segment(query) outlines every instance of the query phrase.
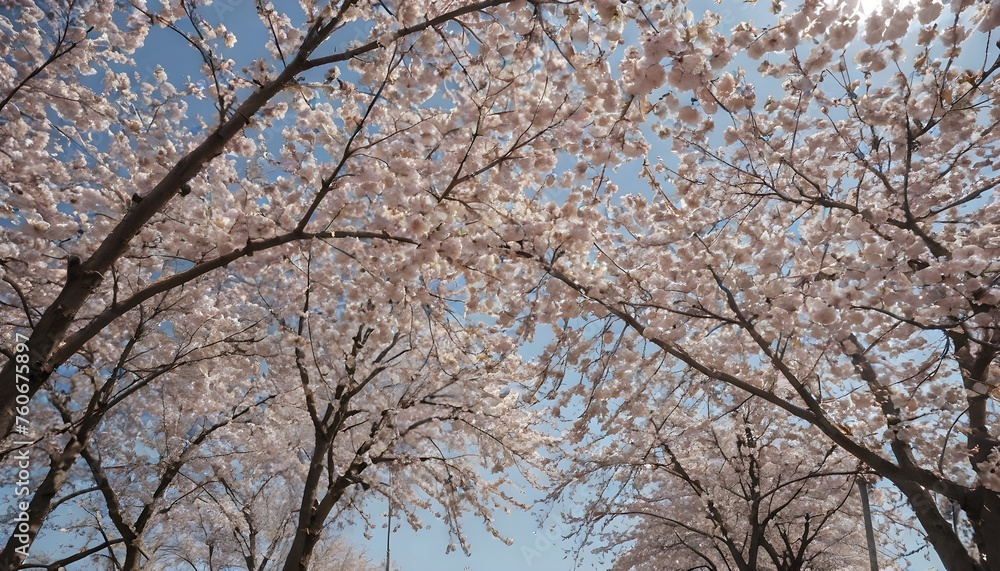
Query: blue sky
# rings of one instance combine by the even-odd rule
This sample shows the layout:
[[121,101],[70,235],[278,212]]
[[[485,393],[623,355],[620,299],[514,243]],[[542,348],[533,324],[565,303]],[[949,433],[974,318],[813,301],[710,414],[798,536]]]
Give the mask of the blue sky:
[[[447,531],[440,523],[428,520],[429,526],[416,533],[404,524],[391,537],[391,558],[393,566],[405,571],[498,571],[533,570],[556,571],[608,569],[611,565],[596,555],[584,552],[579,566],[574,567],[575,548],[572,540],[563,540],[557,528],[552,530],[553,524],[541,527],[531,513],[496,514],[495,525],[514,542],[509,546],[486,532],[482,523],[471,518],[464,523],[469,534],[471,543],[471,556],[466,556],[460,551],[444,554],[449,541]],[[363,546],[372,560],[385,562],[385,529],[375,529],[370,540],[365,539],[359,529],[346,530],[345,536]],[[382,508],[371,512],[385,514],[384,503]]]

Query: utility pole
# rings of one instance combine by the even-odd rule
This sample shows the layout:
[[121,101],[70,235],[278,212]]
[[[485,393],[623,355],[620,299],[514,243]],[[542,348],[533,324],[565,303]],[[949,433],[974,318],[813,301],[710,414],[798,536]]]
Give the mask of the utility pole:
[[864,476],[857,477],[857,484],[861,498],[868,550],[870,566],[870,571],[879,571],[875,541],[871,515],[868,491],[868,484]]

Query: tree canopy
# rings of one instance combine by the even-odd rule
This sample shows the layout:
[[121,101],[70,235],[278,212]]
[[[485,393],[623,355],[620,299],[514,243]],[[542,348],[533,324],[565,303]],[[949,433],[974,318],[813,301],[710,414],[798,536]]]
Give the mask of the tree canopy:
[[[463,515],[474,514],[492,534],[497,510],[524,509],[518,486],[540,487],[583,547],[606,550],[622,568],[797,569],[867,567],[876,547],[888,569],[919,542],[950,570],[1000,569],[1000,445],[996,414],[1000,387],[1000,218],[997,211],[1000,44],[994,44],[1000,4],[985,1],[704,3],[593,0],[267,1],[16,0],[0,8],[0,240],[0,420],[4,483],[14,489],[0,569],[55,568],[82,562],[91,568],[316,569],[345,550],[335,530],[348,521],[372,526],[367,499],[380,497],[417,530],[427,517],[443,520],[453,540],[446,550],[469,550]],[[59,546],[36,554],[31,548],[41,533]]]

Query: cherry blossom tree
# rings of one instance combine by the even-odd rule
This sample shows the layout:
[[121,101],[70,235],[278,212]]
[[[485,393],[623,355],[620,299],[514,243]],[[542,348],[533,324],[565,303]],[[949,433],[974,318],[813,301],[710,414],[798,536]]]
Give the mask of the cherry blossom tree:
[[[599,431],[587,430],[585,424],[596,421],[589,413],[579,420],[571,456],[576,466],[562,475],[564,482],[553,491],[554,497],[567,504],[568,521],[582,545],[596,545],[615,556],[615,569],[756,569],[863,568],[868,558],[858,495],[854,488],[859,468],[834,445],[824,441],[806,426],[784,426],[763,406],[746,401],[732,405],[713,397],[709,385],[684,379],[651,391],[653,379],[634,384],[645,388],[621,400],[623,407],[612,411]],[[638,413],[645,392],[647,414]]]
[[[113,454],[117,464],[132,478],[136,478],[135,458],[159,457],[156,494],[162,494],[201,442],[213,432],[251,411],[257,403],[269,397],[255,394],[251,382],[233,383],[223,391],[231,398],[232,407],[223,414],[185,398],[193,385],[207,387],[212,374],[204,368],[208,362],[215,371],[248,376],[255,364],[248,349],[260,340],[247,333],[245,324],[227,332],[226,324],[212,320],[210,312],[203,311],[204,320],[187,332],[179,324],[168,331],[149,325],[194,308],[179,299],[163,300],[147,314],[144,309],[137,312],[115,362],[100,370],[93,366],[58,373],[55,381],[45,392],[45,398],[58,418],[53,421],[54,429],[39,439],[39,448],[49,453],[48,469],[30,501],[28,533],[11,535],[1,560],[9,566],[18,546],[31,543],[52,511],[72,497],[91,492],[106,495],[114,524],[134,536],[143,529],[152,514],[146,513],[136,522],[125,522],[116,491],[110,487],[108,476],[99,458],[109,447],[125,449],[123,454]],[[81,464],[88,465],[93,477],[81,476]],[[148,406],[121,406],[133,400]],[[38,466],[46,465],[42,456],[35,457]],[[91,480],[93,487],[82,485]]]
[[[501,536],[490,524],[492,512],[520,505],[506,479],[486,476],[504,471],[519,471],[530,482],[536,479],[549,438],[541,414],[526,407],[518,395],[538,373],[511,353],[514,347],[506,335],[483,326],[464,325],[455,316],[447,273],[430,270],[423,278],[438,283],[429,291],[424,287],[402,296],[423,295],[421,304],[393,302],[391,289],[352,308],[347,300],[363,298],[366,292],[377,292],[382,277],[374,273],[338,277],[335,251],[317,246],[300,263],[305,282],[300,315],[308,317],[280,323],[292,340],[289,353],[301,387],[287,396],[297,399],[282,411],[282,436],[299,440],[304,463],[295,530],[283,569],[307,569],[315,546],[321,540],[333,514],[348,511],[369,491],[380,494],[416,529],[422,527],[420,509],[430,509],[441,514],[458,546],[468,552],[467,539],[458,524],[462,513],[477,513],[494,535]],[[506,345],[507,353],[496,352]]]
[[[243,314],[254,326],[268,320],[272,343],[246,336],[247,325],[237,320],[234,334],[219,339],[227,324],[200,323],[186,336],[179,319],[168,331],[145,326],[163,315],[142,313],[113,371],[70,372],[45,394],[62,417],[63,428],[45,444],[59,448],[29,507],[31,540],[56,510],[88,514],[74,528],[84,548],[29,561],[27,567],[54,568],[91,557],[109,560],[119,569],[166,568],[179,561],[210,566],[245,565],[249,569],[304,569],[336,541],[330,532],[350,520],[370,521],[364,507],[369,496],[385,497],[417,530],[429,510],[446,521],[457,545],[469,550],[459,520],[464,513],[478,513],[488,525],[494,511],[524,508],[513,485],[488,474],[520,469],[529,483],[536,479],[549,438],[540,414],[523,405],[518,387],[538,374],[515,356],[511,340],[500,332],[458,320],[451,295],[460,293],[447,265],[422,275],[438,284],[431,290],[404,283],[400,302],[377,272],[352,272],[332,246],[318,244],[247,283],[268,313],[265,317]],[[168,311],[184,314],[203,299],[175,293]],[[20,534],[10,535],[3,564],[16,569]],[[192,391],[199,395],[217,392],[232,408],[217,411],[218,400],[189,398]],[[89,393],[75,382],[97,385],[89,402],[75,404],[72,397]],[[171,352],[174,360],[162,365],[163,351]],[[423,291],[423,304],[406,301]],[[184,547],[207,544],[207,553]],[[216,282],[222,298],[230,288]],[[221,379],[231,379],[225,386],[211,386]],[[366,300],[356,308],[351,300]]]
[[[605,49],[620,45],[623,22],[609,3],[593,18],[588,7],[545,2],[304,2],[283,12],[274,5],[89,1],[53,3],[24,0],[0,14],[0,129],[2,136],[2,331],[10,339],[26,336],[25,352],[4,346],[6,361],[0,375],[0,424],[7,438],[6,459],[29,447],[34,473],[44,475],[31,500],[29,532],[7,542],[25,549],[39,533],[52,532],[52,516],[77,506],[88,518],[76,526],[87,553],[125,567],[162,564],[161,554],[196,555],[171,539],[174,528],[187,538],[211,537],[207,566],[239,556],[248,567],[283,558],[285,568],[301,568],[329,538],[328,528],[369,494],[382,494],[416,526],[420,510],[437,505],[459,545],[466,547],[456,519],[468,509],[483,515],[512,503],[509,488],[480,474],[529,461],[545,439],[532,427],[538,420],[516,394],[535,369],[518,363],[505,328],[530,305],[531,276],[520,269],[530,262],[497,245],[549,230],[521,223],[557,216],[560,202],[546,192],[564,140],[586,146],[586,155],[609,164],[636,134],[636,124],[621,117],[630,97],[616,89]],[[245,457],[277,473],[298,456],[281,479],[301,491],[293,513],[262,523],[241,510],[269,484],[263,471],[247,482],[233,480]],[[227,27],[230,8],[257,14],[247,30]],[[3,565],[20,565],[25,553],[7,549]],[[155,60],[152,55],[174,48],[182,62]],[[390,491],[379,483],[398,473],[407,477]],[[78,561],[60,553],[45,566]],[[270,447],[246,449],[246,438]]]
[[[497,232],[493,207],[540,209],[531,192],[554,167],[561,139],[593,141],[609,132],[594,125],[597,113],[583,106],[573,66],[601,65],[599,50],[584,41],[570,58],[553,39],[552,7],[524,2],[435,3],[433,7],[352,1],[327,5],[307,2],[289,15],[258,5],[260,28],[268,34],[266,54],[239,70],[233,57],[236,36],[206,8],[190,3],[169,4],[156,10],[139,3],[121,8],[112,2],[39,6],[26,1],[6,30],[4,61],[7,85],[0,109],[7,148],[4,153],[5,233],[9,238],[3,258],[8,327],[29,330],[28,394],[33,396],[54,372],[115,325],[119,317],[162,294],[241,262],[248,267],[267,266],[295,242],[364,240],[427,243],[426,253],[458,255],[460,245]],[[171,78],[161,65],[137,70],[147,43],[175,41],[187,46],[202,75]],[[5,435],[13,428],[14,361],[7,360],[0,417]]]
[[[928,541],[948,569],[994,569],[997,565],[998,508],[996,402],[997,377],[996,152],[998,51],[990,37],[1000,14],[992,3],[923,1],[865,14],[852,5],[805,1],[786,12],[779,3],[769,23],[714,21],[717,26],[668,28],[637,18],[642,48],[620,65],[626,79],[640,56],[667,70],[667,87],[631,107],[657,115],[650,130],[668,141],[676,159],[646,158],[635,191],[619,194],[610,180],[601,187],[616,198],[602,202],[606,215],[589,248],[547,250],[510,244],[521,256],[535,259],[551,279],[550,295],[567,300],[551,323],[559,342],[572,346],[564,365],[553,367],[554,379],[582,366],[602,395],[615,394],[623,381],[605,378],[586,356],[653,345],[664,354],[664,369],[709,382],[735,402],[749,397],[770,405],[775,413],[802,422],[892,484],[904,497]],[[703,55],[719,41],[727,53],[746,53],[738,68],[721,69]],[[605,318],[616,324],[597,336],[585,321]],[[679,61],[678,50],[701,54]]]

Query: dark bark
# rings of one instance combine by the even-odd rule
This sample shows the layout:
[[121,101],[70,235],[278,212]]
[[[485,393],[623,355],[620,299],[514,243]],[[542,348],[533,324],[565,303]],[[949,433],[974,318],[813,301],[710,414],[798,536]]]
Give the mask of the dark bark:
[[905,495],[910,506],[913,510],[926,534],[928,542],[932,545],[947,571],[989,571],[990,568],[982,565],[972,557],[955,531],[949,523],[941,514],[933,496],[926,488],[907,480],[893,481],[897,488]]
[[980,564],[984,570],[993,570],[1000,569],[1000,494],[983,486],[979,486],[970,493],[966,504],[963,508],[973,528],[974,538],[981,555]]

